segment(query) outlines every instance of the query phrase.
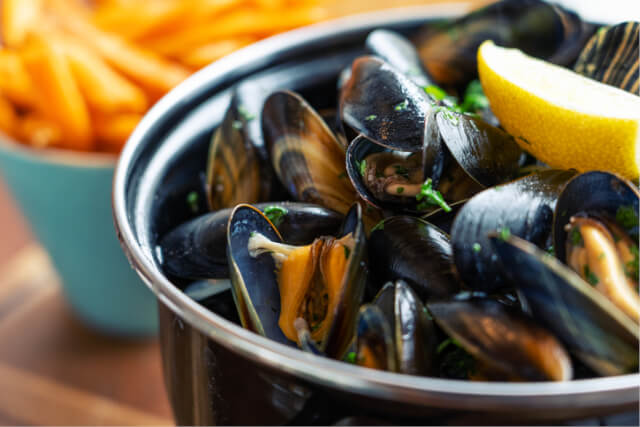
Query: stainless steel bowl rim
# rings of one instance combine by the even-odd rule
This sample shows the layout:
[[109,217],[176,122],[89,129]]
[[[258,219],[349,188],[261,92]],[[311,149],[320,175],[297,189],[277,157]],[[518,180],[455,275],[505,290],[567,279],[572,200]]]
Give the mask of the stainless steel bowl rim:
[[253,361],[317,384],[363,395],[419,405],[427,399],[430,403],[444,408],[495,411],[516,410],[524,404],[529,408],[582,407],[630,404],[638,401],[639,374],[571,381],[562,383],[541,382],[534,383],[478,382],[412,376],[372,370],[309,354],[295,348],[280,344],[253,333],[216,315],[189,298],[169,281],[139,244],[128,218],[128,209],[125,192],[130,169],[145,140],[145,136],[156,123],[162,120],[181,99],[197,92],[202,85],[218,80],[235,69],[257,63],[271,57],[288,48],[325,38],[372,27],[401,23],[410,20],[456,16],[468,10],[469,5],[465,3],[416,7],[371,13],[334,20],[278,35],[249,46],[226,57],[196,73],[169,93],[154,106],[143,119],[126,144],[116,168],[113,193],[113,212],[118,237],[133,267],[161,302],[194,327],[215,341]]

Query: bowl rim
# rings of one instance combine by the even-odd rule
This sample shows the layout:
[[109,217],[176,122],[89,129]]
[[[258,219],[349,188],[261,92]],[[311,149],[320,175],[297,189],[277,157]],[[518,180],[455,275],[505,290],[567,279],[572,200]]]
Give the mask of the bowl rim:
[[0,131],[0,151],[8,153],[34,162],[54,164],[73,167],[84,168],[115,168],[118,158],[117,154],[98,152],[87,152],[77,151],[60,148],[38,148],[22,143]]
[[372,12],[336,19],[274,36],[239,50],[192,75],[158,102],[145,116],[126,144],[116,168],[113,193],[113,213],[118,237],[130,262],[147,285],[164,305],[211,339],[254,362],[320,385],[366,396],[421,406],[488,411],[519,411],[525,406],[529,409],[589,408],[628,405],[638,401],[637,391],[640,384],[640,374],[635,373],[611,377],[575,380],[561,383],[545,382],[521,383],[467,381],[415,376],[373,370],[310,354],[260,336],[218,316],[194,301],[172,284],[156,266],[140,245],[129,220],[126,190],[132,166],[146,144],[145,135],[172,110],[173,106],[202,87],[238,67],[246,67],[291,48],[324,38],[335,38],[350,32],[423,19],[453,17],[471,9],[469,3],[449,3]]

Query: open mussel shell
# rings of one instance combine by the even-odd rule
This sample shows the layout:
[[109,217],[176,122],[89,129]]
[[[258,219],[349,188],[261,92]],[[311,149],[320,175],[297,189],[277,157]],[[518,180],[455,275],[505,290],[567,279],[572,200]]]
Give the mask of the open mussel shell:
[[399,279],[406,281],[422,300],[433,298],[443,298],[455,294],[459,289],[459,284],[453,273],[452,254],[451,246],[448,235],[430,223],[412,216],[396,216],[384,220],[370,233],[369,244],[369,263],[371,271],[370,287],[369,294],[375,294],[387,282]]
[[380,59],[372,56],[364,56],[353,61],[351,77],[342,88],[340,100],[342,119],[347,125],[376,143],[397,150],[417,152],[422,150],[425,119],[433,106],[425,92],[394,67]]
[[[206,214],[182,224],[160,239],[161,260],[164,271],[172,276],[184,279],[198,279],[229,278],[227,254],[227,225],[233,209],[229,208]],[[256,208],[271,215],[278,230],[287,242],[294,245],[302,245],[311,243],[315,237],[322,235],[335,235],[338,231],[343,218],[340,214],[316,205],[290,202],[256,203]]]
[[591,78],[630,92],[636,95],[640,95],[640,47],[640,22],[625,22],[612,26],[602,27],[593,35],[584,48],[574,66],[574,71]]
[[477,76],[477,49],[483,41],[490,39],[500,46],[517,48],[530,55],[561,65],[569,65],[573,63],[585,43],[595,29],[593,25],[585,23],[575,14],[555,5],[539,0],[502,0],[449,23],[428,26],[417,38],[416,43],[422,61],[430,75],[438,84],[457,86],[467,83]]
[[599,374],[604,376],[638,372],[639,326],[607,299],[554,257],[522,239],[512,236],[506,239],[492,237],[493,247],[503,269],[513,280],[536,320],[540,322],[557,336],[573,354]]
[[557,381],[570,380],[572,376],[572,367],[568,354],[560,342],[546,330],[539,326],[531,319],[516,311],[510,309],[499,302],[489,299],[472,298],[464,300],[455,300],[443,302],[427,303],[427,308],[439,326],[482,364],[481,374],[499,378],[515,380],[541,381],[552,380]]
[[262,114],[262,126],[265,140],[275,172],[278,177],[287,190],[297,201],[317,204],[344,214],[349,208],[355,197],[355,192],[346,176],[345,163],[345,154],[336,137],[324,121],[310,105],[296,93],[288,91],[278,91],[270,95],[265,102]]
[[372,54],[381,58],[386,62],[394,67],[403,74],[420,87],[425,87],[433,84],[423,67],[421,60],[414,46],[410,41],[397,32],[381,29],[372,32],[368,35],[365,44],[368,51]]
[[580,214],[593,215],[614,221],[632,237],[637,243],[638,237],[640,201],[640,193],[634,184],[623,178],[610,172],[600,171],[591,171],[576,176],[569,181],[559,196],[555,211],[553,229],[555,254],[559,259],[564,261],[567,255],[566,250],[567,233],[565,227],[573,216]]
[[488,238],[488,234],[496,231],[506,235],[516,235],[537,245],[546,247],[547,241],[551,236],[553,213],[558,196],[567,181],[574,175],[574,171],[548,170],[531,174],[517,180],[482,191],[466,202],[454,220],[451,232],[451,239],[456,270],[461,278],[469,288],[489,292],[495,291],[510,284],[502,274]]
[[275,264],[273,258],[268,254],[262,254],[255,258],[251,256],[248,247],[248,243],[252,234],[258,231],[267,238],[275,242],[282,242],[281,236],[277,230],[261,211],[250,205],[238,205],[233,211],[227,225],[227,255],[234,299],[243,327],[271,339],[281,343],[291,344],[278,326],[278,322],[281,309],[279,287],[275,271]]
[[243,104],[237,92],[234,92],[231,102],[222,122],[213,135],[208,154],[206,181],[206,191],[209,208],[215,210],[231,207],[241,203],[253,203],[266,199],[269,195],[271,179],[270,169],[264,168],[256,147],[262,145],[261,133],[256,134],[255,129],[248,123],[254,119]]
[[356,355],[355,362],[357,365],[374,369],[394,372],[397,370],[395,352],[391,327],[383,313],[376,305],[366,304],[359,308],[357,319],[355,333],[356,340],[355,341]]
[[400,279],[386,284],[380,291],[374,300],[374,304],[379,307],[391,328],[397,371],[402,373],[414,375],[434,375],[436,367],[436,356],[437,338],[435,328],[432,321],[427,314],[425,307],[416,294],[408,284]]

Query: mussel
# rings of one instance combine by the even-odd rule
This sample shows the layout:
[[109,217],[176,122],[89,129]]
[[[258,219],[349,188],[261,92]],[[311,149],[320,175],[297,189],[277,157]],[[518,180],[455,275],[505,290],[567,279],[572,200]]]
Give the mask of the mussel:
[[331,357],[341,357],[348,346],[355,319],[356,309],[363,294],[366,277],[366,247],[361,208],[355,203],[346,216],[339,237],[320,236],[308,246],[294,246],[284,243],[279,232],[263,213],[251,205],[240,205],[234,209],[229,222],[227,234],[228,244],[228,257],[234,294],[240,317],[245,327],[281,342],[297,341],[298,333],[294,323],[300,317],[310,326],[312,338],[319,343],[320,349]]

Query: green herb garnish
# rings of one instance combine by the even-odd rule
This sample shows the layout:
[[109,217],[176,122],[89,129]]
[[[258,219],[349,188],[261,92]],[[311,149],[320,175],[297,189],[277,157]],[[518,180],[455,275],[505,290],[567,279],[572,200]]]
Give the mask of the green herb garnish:
[[573,245],[578,246],[583,246],[583,239],[581,234],[578,229],[579,228],[572,228],[569,236],[571,241]]
[[398,104],[394,106],[394,110],[397,111],[404,111],[408,108],[409,102],[406,98],[405,100]]
[[546,251],[548,254],[556,256],[555,255],[555,250],[553,245],[550,245],[547,249]]
[[279,227],[285,216],[289,211],[285,208],[273,205],[265,207],[264,212],[265,216],[273,223],[276,228]]
[[366,160],[364,159],[360,161],[356,161],[360,174],[364,177],[366,172]]
[[464,96],[462,104],[459,105],[458,108],[461,112],[474,112],[485,109],[489,107],[489,102],[484,94],[482,86],[479,80],[473,80],[467,87]]
[[355,364],[357,356],[355,352],[351,351],[352,352],[348,352],[344,360],[344,361],[348,363]]
[[242,121],[238,120],[234,120],[232,123],[232,125],[233,129],[240,130],[243,128],[243,124]]
[[188,205],[192,213],[197,213],[199,209],[199,196],[197,192],[196,191],[192,191],[187,194],[186,199]]
[[396,191],[397,191],[397,194],[402,194],[404,191],[404,187],[399,186]]
[[244,105],[239,105],[237,109],[239,114],[240,114],[245,121],[249,121],[254,119],[256,116],[249,111]]
[[345,255],[345,258],[348,259],[350,255],[351,250],[350,249],[349,247],[345,246],[343,246]]
[[587,281],[589,283],[593,286],[597,285],[599,281],[598,277],[591,271],[588,265],[584,265],[584,274]]
[[627,229],[635,227],[639,225],[638,215],[635,211],[633,206],[629,205],[630,206],[621,206],[617,209],[616,214],[616,221],[625,228]]
[[424,86],[423,89],[426,93],[438,101],[445,99],[448,95],[443,89],[436,85],[427,85],[429,86]]
[[480,244],[476,242],[476,243],[473,244],[472,247],[473,252],[478,253],[480,252],[482,248]]
[[433,190],[432,179],[429,177],[421,187],[421,191],[416,195],[416,199],[421,202],[417,205],[418,210],[424,210],[428,209],[428,207],[433,205],[441,207],[445,212],[450,212],[451,208],[445,201],[440,192],[434,189]]
[[501,240],[505,241],[508,240],[511,235],[511,231],[510,231],[509,227],[501,227],[497,229],[498,235],[498,236]]
[[370,115],[366,117],[365,116],[365,121],[372,121],[376,119],[378,115],[372,114]]
[[384,230],[384,220],[382,220],[374,226],[371,230],[371,232],[373,232],[377,230]]

